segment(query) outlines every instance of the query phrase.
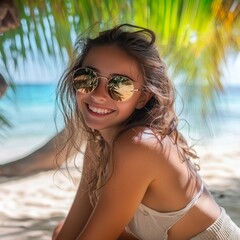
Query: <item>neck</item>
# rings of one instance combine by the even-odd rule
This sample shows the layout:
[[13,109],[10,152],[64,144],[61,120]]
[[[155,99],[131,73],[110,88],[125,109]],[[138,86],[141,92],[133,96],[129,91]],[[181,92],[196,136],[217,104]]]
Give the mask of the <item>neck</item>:
[[112,128],[110,129],[99,130],[99,132],[105,141],[109,144],[113,141],[114,138],[117,134],[117,130],[113,130]]

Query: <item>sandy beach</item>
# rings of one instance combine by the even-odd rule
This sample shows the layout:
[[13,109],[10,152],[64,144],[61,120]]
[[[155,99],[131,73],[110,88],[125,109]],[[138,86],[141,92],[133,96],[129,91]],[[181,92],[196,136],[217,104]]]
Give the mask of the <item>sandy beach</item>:
[[[81,174],[74,167],[70,167],[72,179],[70,179],[65,170],[61,171],[49,171],[24,177],[16,177],[12,178],[0,177],[0,240],[28,240],[33,239],[44,240],[51,239],[52,230],[60,220],[64,218],[66,215],[74,197]],[[80,155],[77,159],[80,169],[81,168],[82,158]]]
[[[74,197],[78,182],[81,174],[73,168],[70,168],[73,177],[73,181],[63,175],[61,172],[49,171],[26,177],[8,178],[0,177],[0,240],[26,240],[39,239],[43,240],[51,239],[51,232],[57,222],[64,218]],[[198,151],[201,157],[200,162],[201,168],[200,172],[208,187],[219,204],[224,207],[235,222],[240,226],[240,168],[240,138],[233,143],[228,145],[222,141],[206,146],[199,147]],[[82,159],[80,155],[77,162],[81,165]]]

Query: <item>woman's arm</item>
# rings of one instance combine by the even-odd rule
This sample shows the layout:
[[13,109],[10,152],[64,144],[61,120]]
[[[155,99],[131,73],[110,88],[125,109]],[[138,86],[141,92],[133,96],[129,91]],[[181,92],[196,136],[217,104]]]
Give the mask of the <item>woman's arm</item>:
[[149,185],[153,180],[153,173],[155,174],[154,166],[151,162],[151,157],[147,148],[141,144],[133,143],[130,139],[132,137],[127,135],[118,141],[117,145],[114,149],[113,154],[113,159],[114,165],[112,174],[110,178],[103,188],[97,204],[87,224],[77,239],[80,240],[90,240],[94,239],[103,240],[115,240],[119,238],[122,239],[136,239],[129,235],[122,233],[125,227],[130,221],[142,200],[145,193]]
[[[86,190],[86,182],[87,181],[82,178],[75,198],[67,217],[58,235],[53,238],[53,240],[75,240],[77,237],[81,232],[85,226],[93,210],[93,208],[90,202],[90,198],[88,193]],[[84,175],[88,166],[88,160],[84,157],[83,170],[82,175]],[[86,150],[87,152],[87,147]]]

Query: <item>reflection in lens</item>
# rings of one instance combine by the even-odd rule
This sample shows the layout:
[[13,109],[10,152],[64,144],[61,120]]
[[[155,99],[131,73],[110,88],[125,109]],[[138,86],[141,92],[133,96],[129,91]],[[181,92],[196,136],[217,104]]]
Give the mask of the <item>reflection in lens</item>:
[[111,79],[108,84],[108,90],[110,95],[114,100],[119,101],[119,102],[128,100],[133,94],[134,87],[132,81],[129,79],[125,77],[120,76],[116,76]]
[[74,78],[74,86],[77,91],[83,93],[89,93],[93,91],[97,86],[97,79],[85,80],[75,80]]
[[97,86],[98,84],[98,80],[96,74],[90,69],[78,69],[74,74],[73,79],[73,83],[74,87],[78,92],[85,93],[85,94],[88,93],[92,92]]
[[124,96],[120,93],[116,89],[114,86],[113,88],[109,89],[109,94],[113,100],[118,101],[120,102],[124,100]]
[[[109,81],[107,85],[108,92],[111,98],[114,100],[119,102],[129,100],[133,94],[134,90],[133,82],[128,78],[123,76],[113,76]],[[73,77],[73,85],[76,90],[77,91],[81,93],[89,93],[93,91],[98,85],[98,75],[92,69],[86,68],[80,68],[75,71]]]

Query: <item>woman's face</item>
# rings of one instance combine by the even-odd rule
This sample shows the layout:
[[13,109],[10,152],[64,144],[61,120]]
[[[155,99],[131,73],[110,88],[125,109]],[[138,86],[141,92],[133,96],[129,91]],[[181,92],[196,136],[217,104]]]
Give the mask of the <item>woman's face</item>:
[[146,103],[146,94],[142,91],[135,91],[131,97],[128,100],[121,102],[116,101],[111,98],[107,90],[107,83],[109,78],[118,75],[126,76],[133,80],[134,89],[142,89],[144,84],[140,68],[136,60],[118,47],[113,45],[106,45],[92,48],[84,59],[82,67],[86,67],[93,70],[98,73],[99,78],[99,82],[96,88],[91,93],[81,93],[77,91],[76,95],[78,107],[82,114],[86,124],[90,128],[98,130],[103,134],[114,134],[122,123],[131,115],[136,108],[142,108]]

